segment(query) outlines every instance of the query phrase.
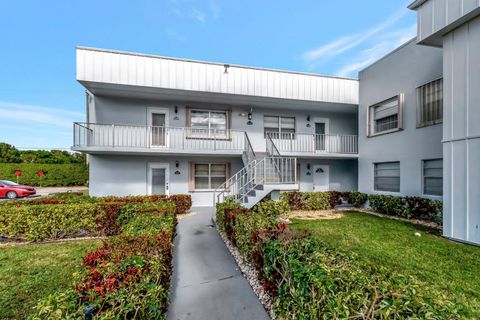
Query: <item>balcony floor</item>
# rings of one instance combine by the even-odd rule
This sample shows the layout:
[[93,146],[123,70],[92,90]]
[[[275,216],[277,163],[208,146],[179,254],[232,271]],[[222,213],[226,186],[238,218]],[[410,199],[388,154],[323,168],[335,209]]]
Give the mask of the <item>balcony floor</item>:
[[237,157],[242,156],[244,150],[208,150],[204,149],[192,150],[180,150],[165,148],[139,148],[117,147],[98,147],[91,146],[87,147],[73,147],[71,148],[73,151],[82,152],[89,154],[114,154],[121,155],[119,154],[129,155],[207,155],[212,156],[233,157]]

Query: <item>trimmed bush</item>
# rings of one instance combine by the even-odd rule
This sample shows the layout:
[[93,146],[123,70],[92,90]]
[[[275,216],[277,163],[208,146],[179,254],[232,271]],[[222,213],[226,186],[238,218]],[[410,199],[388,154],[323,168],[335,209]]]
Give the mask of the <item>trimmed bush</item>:
[[355,192],[357,191],[353,192],[350,192],[348,196],[348,201],[349,203],[357,208],[363,208],[368,199],[368,195],[360,192]]
[[307,199],[304,210],[328,210],[332,208],[331,205],[331,194],[327,192],[308,192],[307,194],[306,192],[307,198]]
[[[16,182],[17,178],[15,174],[15,170],[21,170],[21,175],[19,178],[19,183],[28,185],[45,187],[58,186],[83,186],[87,184],[89,174],[87,165],[78,163],[68,164],[44,164],[22,163],[0,163],[0,176],[2,179],[9,180]],[[37,173],[41,170],[44,174],[41,178]]]
[[353,256],[329,247],[316,239],[306,238],[282,240],[273,238],[266,240],[263,246],[263,259],[262,278],[273,283],[275,313],[278,319],[342,319],[351,318],[374,319],[398,319],[402,318],[431,319],[447,319],[460,318],[461,305],[449,300],[439,292],[429,291],[413,278],[396,273],[381,267],[362,264]]
[[449,319],[474,318],[475,312],[467,306],[465,301],[454,301],[437,290],[431,290],[414,278],[391,271],[383,267],[363,262],[350,253],[339,252],[338,249],[332,248],[307,233],[293,231],[273,217],[249,210],[230,207],[224,204],[218,204],[216,209],[223,214],[223,229],[227,231],[227,236],[245,258],[253,264],[259,273],[260,280],[265,289],[273,296],[274,309],[277,319],[345,319],[349,318],[374,319]]
[[441,201],[428,199],[419,197],[405,197],[406,211],[406,215],[413,218],[420,219],[429,220],[434,221],[440,223],[442,222],[443,204]]
[[240,208],[240,205],[234,202],[234,200],[230,198],[226,198],[224,202],[216,204],[216,223],[220,231],[225,231],[225,220],[227,212],[227,211],[236,209]]
[[388,195],[369,195],[370,207],[375,211],[382,214],[399,216],[403,217],[405,212],[405,202],[403,197],[400,197]]
[[119,236],[112,237],[105,241],[102,247],[86,255],[83,260],[83,269],[74,276],[74,284],[71,289],[53,294],[40,301],[35,308],[35,314],[31,315],[29,319],[83,319],[85,307],[93,307],[93,319],[164,319],[168,305],[170,281],[172,270],[172,242],[176,224],[175,207],[172,203],[152,202],[146,203],[132,203],[124,205],[117,217],[118,222],[123,225],[123,233]]
[[284,215],[288,214],[290,212],[290,208],[287,202],[283,200],[277,201],[272,200],[268,200],[266,201],[262,201],[257,204],[253,209],[261,215],[266,217],[277,218]]
[[175,204],[176,210],[176,214],[186,214],[190,209],[192,205],[191,195],[172,195],[168,197],[167,196],[167,200],[172,202]]
[[301,192],[286,192],[281,194],[281,200],[283,200],[287,202],[291,209],[292,210],[303,210],[306,208],[307,198],[307,193]]
[[8,206],[4,207],[0,205],[0,235],[13,238],[21,238],[30,241],[37,241],[89,235],[98,235],[96,227],[96,221],[103,213],[100,207],[94,204],[83,203],[81,204],[54,205]]

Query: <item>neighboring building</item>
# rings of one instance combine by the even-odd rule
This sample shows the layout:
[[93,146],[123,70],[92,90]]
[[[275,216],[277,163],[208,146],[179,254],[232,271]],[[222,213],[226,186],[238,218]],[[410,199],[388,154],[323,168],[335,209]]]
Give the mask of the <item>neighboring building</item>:
[[233,196],[249,208],[269,193],[284,190],[319,191],[333,190],[400,195],[418,195],[444,201],[444,236],[480,245],[480,125],[480,19],[480,0],[418,0],[408,7],[418,11],[418,36],[362,71],[359,80],[197,61],[81,47],[77,47],[77,79],[87,90],[87,123],[74,123],[74,150],[88,153],[90,164],[90,192],[93,196],[186,193],[192,195],[193,206],[210,206],[228,196]]
[[443,102],[442,91],[442,49],[418,46],[413,39],[359,73],[360,87],[359,120],[359,192],[399,195],[414,195],[441,199],[443,187],[442,182],[442,161],[443,157],[442,138],[442,106]]
[[443,80],[444,94],[443,127],[443,169],[444,231],[444,235],[454,239],[480,244],[480,128],[478,124],[480,120],[480,0],[416,0],[408,7],[417,11],[418,23],[418,35],[417,40],[420,45],[443,48]]

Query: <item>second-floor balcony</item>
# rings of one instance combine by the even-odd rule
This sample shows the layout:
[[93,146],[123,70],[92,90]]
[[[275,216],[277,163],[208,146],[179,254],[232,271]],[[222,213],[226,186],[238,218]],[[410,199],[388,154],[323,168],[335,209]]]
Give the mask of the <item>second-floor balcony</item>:
[[[247,132],[228,129],[209,129],[185,127],[172,127],[141,125],[102,124],[96,123],[77,123],[73,126],[74,142],[72,150],[91,153],[127,153],[150,154],[202,154],[230,156],[244,156],[246,164],[255,158],[255,154]],[[267,145],[267,152],[278,156],[307,157],[358,157],[358,135],[350,135],[309,134],[293,133],[268,133],[266,137]],[[268,148],[270,142],[270,149],[275,149],[275,153]]]
[[269,136],[278,153],[285,156],[303,156],[312,157],[329,156],[338,157],[351,156],[356,157],[358,154],[358,135],[322,134],[285,133],[268,133]]
[[89,152],[93,153],[98,152],[165,153],[183,153],[190,154],[201,153],[233,155],[242,155],[249,143],[247,135],[244,131],[213,129],[202,129],[182,127],[171,127],[136,125],[103,124],[93,123],[74,123],[73,131],[74,135],[74,139],[73,150]]

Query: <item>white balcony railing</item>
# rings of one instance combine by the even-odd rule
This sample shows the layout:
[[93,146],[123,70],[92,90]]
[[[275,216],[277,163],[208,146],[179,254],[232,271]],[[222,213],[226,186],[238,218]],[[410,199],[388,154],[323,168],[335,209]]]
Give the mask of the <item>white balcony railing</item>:
[[245,132],[241,131],[212,129],[202,129],[179,127],[161,127],[151,126],[129,125],[85,123],[74,123],[73,131],[74,137],[74,147],[78,148],[93,147],[102,148],[137,149],[176,150],[180,150],[233,151],[244,152],[248,143],[248,138]]
[[358,154],[358,135],[336,135],[314,134],[284,133],[270,133],[271,140],[280,153],[316,153],[339,154]]

